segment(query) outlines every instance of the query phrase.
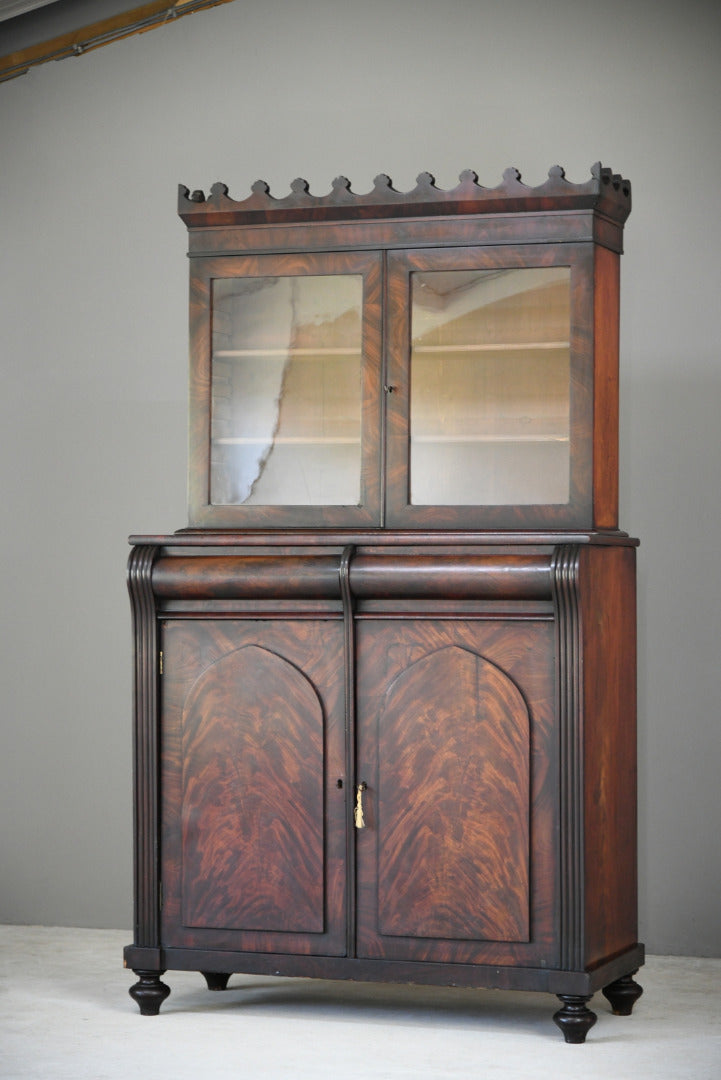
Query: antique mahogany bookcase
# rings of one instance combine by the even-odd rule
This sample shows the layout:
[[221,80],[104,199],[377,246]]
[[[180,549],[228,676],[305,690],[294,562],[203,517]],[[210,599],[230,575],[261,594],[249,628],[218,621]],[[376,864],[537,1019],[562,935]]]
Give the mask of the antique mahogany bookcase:
[[179,189],[179,213],[189,231],[191,341],[189,527],[171,536],[133,537],[129,574],[135,633],[135,937],[124,958],[139,978],[130,991],[144,1015],[156,1014],[168,993],[164,970],[198,970],[213,990],[224,989],[232,972],[547,991],[562,1000],[554,1018],[568,1042],[582,1042],[596,1018],[586,1003],[601,988],[616,1012],[628,1014],[641,990],[632,977],[644,960],[636,933],[635,541],[617,528],[619,262],[631,185],[599,164],[576,186],[555,166],[542,186],[528,187],[513,168],[491,189],[467,171],[450,192],[423,173],[411,193],[398,193],[384,175],[362,196],[340,177],[326,196],[313,196],[301,179],[280,199],[259,181],[245,201],[234,201],[220,183],[205,194]]

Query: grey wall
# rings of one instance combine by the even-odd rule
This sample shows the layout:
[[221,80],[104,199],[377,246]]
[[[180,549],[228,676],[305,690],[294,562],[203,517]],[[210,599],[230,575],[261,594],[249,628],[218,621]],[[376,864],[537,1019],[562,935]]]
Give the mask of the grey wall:
[[235,2],[75,59],[46,65],[0,88],[0,238],[3,642],[0,651],[2,750],[0,757],[0,920],[11,922],[123,927],[131,925],[130,632],[124,577],[127,533],[172,531],[185,525],[187,313],[185,231],[175,214],[175,184],[207,188],[219,178],[241,199],[259,175],[281,196],[299,174],[320,194],[343,172],[360,192],[383,170],[405,191],[426,168],[447,188],[467,166],[492,186],[512,163],[535,185],[557,161],[579,182],[597,158],[633,180],[634,195],[622,271],[622,527],[640,536],[640,856],[642,934],[652,952],[721,955],[719,821],[721,579],[715,545],[721,526],[718,478],[721,471],[719,329],[721,218],[718,201],[721,8],[711,2],[534,0],[318,0]]

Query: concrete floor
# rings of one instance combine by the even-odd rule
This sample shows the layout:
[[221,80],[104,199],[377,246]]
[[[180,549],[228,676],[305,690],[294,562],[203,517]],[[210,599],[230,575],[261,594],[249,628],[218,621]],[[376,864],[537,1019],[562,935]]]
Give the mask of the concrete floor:
[[645,992],[631,1017],[614,1017],[601,994],[593,999],[598,1021],[584,1046],[567,1046],[550,1018],[558,1003],[550,995],[324,982],[233,976],[227,992],[209,993],[200,974],[170,973],[164,978],[173,990],[157,1018],[142,1017],[126,992],[135,976],[122,969],[122,947],[131,940],[128,932],[0,925],[0,1076],[5,1080],[131,1080],[136,1076],[207,1080],[303,1080],[346,1077],[350,1080],[472,1080],[547,1078],[561,1080],[721,1080],[721,960],[651,956],[638,977]]

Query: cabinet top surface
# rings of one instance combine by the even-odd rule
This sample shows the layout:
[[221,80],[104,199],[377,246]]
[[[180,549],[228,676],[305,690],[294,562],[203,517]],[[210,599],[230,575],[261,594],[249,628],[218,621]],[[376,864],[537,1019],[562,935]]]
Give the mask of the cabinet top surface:
[[399,193],[385,174],[377,177],[370,193],[356,194],[345,177],[335,178],[330,193],[313,196],[305,179],[293,180],[289,194],[278,199],[258,180],[247,199],[236,202],[219,182],[206,193],[180,187],[177,211],[189,230],[191,343],[189,522],[192,529],[393,530],[451,534],[492,530],[494,535],[617,529],[618,264],[624,223],[631,209],[631,183],[597,162],[586,182],[574,185],[556,165],[542,184],[532,188],[510,167],[496,187],[482,187],[475,172],[466,169],[453,190],[439,189],[431,173],[421,173],[413,190]]
[[250,197],[239,201],[232,199],[225,184],[215,182],[207,196],[200,190],[191,192],[181,184],[178,195],[178,213],[189,229],[213,226],[246,225],[275,222],[330,221],[426,216],[568,211],[596,211],[623,225],[631,210],[631,183],[598,162],[591,167],[591,179],[581,184],[570,183],[561,166],[552,166],[545,182],[535,188],[524,184],[517,169],[506,168],[501,184],[490,188],[479,185],[477,174],[471,170],[461,172],[457,186],[450,191],[437,188],[433,175],[425,171],[418,176],[416,187],[408,193],[396,191],[389,176],[382,174],[375,178],[373,190],[365,194],[354,194],[347,178],[340,176],[335,179],[328,194],[317,196],[310,193],[308,182],[300,178],[292,181],[290,194],[280,198],[271,195],[268,184],[261,180],[253,183]]
[[511,545],[551,548],[560,545],[575,544],[601,546],[639,546],[639,540],[619,530],[608,531],[528,532],[477,532],[431,531],[424,533],[381,530],[336,530],[325,532],[306,530],[251,530],[193,529],[181,529],[170,535],[149,534],[131,535],[128,541],[132,546],[183,547],[252,547],[283,546],[306,547],[386,546],[390,548],[409,546],[416,548],[442,546],[496,548],[507,548]]

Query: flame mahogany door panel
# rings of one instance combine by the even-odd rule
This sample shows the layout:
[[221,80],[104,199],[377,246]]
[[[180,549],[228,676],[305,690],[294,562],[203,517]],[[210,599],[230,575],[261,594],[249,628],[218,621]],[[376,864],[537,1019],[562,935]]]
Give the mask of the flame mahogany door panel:
[[370,616],[358,619],[358,782],[368,785],[363,793],[365,828],[357,832],[358,956],[443,962],[540,965],[552,964],[556,957],[557,886],[554,869],[554,837],[557,825],[554,705],[554,628],[550,617],[514,621],[380,618]]
[[165,621],[162,632],[164,661],[161,747],[162,769],[162,937],[164,946],[343,955],[345,951],[345,792],[336,785],[344,773],[343,633],[341,620],[189,620]]

